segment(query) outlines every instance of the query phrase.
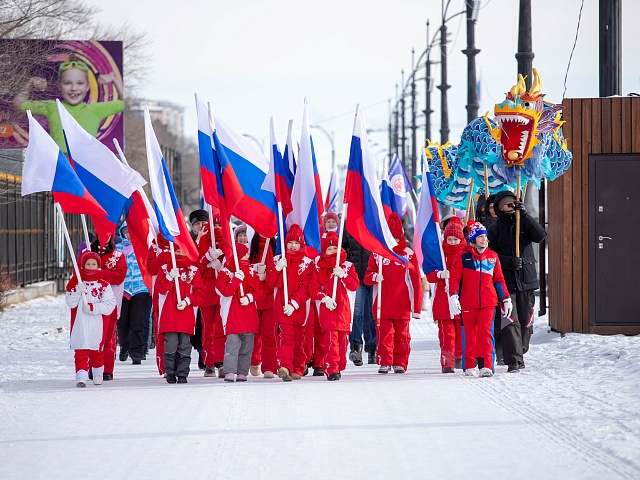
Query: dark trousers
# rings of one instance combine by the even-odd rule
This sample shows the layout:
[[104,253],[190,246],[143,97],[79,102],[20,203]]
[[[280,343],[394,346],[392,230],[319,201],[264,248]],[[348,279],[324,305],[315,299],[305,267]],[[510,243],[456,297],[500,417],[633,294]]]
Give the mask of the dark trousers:
[[174,374],[179,377],[187,377],[190,371],[191,353],[192,346],[191,343],[191,335],[186,333],[178,332],[168,332],[164,334],[164,367],[167,374]]
[[151,301],[150,295],[146,292],[142,292],[135,295],[129,299],[123,298],[121,314],[117,324],[118,335],[121,351],[128,352],[131,358],[141,358],[144,356],[146,347],[145,327],[148,323],[148,318]]
[[511,298],[514,309],[512,313],[512,322],[507,322],[506,319],[502,319],[502,327],[500,338],[505,364],[511,364],[515,363],[524,364],[523,355],[528,351],[533,328],[533,318],[535,299],[535,290],[517,291],[511,294]]
[[356,296],[354,308],[354,313],[352,331],[349,335],[349,341],[352,349],[354,349],[354,343],[362,344],[363,336],[366,351],[372,348],[374,352],[377,344],[376,331],[376,326],[372,312],[373,287],[365,285],[361,283],[356,292]]

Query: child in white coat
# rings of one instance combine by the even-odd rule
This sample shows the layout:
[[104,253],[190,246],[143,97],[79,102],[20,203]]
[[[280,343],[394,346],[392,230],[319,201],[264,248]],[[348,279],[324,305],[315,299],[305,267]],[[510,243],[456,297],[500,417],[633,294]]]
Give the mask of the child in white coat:
[[75,352],[76,387],[85,387],[88,379],[88,368],[90,360],[93,376],[93,383],[97,385],[102,384],[104,368],[102,351],[104,346],[102,342],[104,325],[109,323],[109,316],[117,303],[109,282],[103,281],[99,255],[90,251],[85,251],[78,256],[78,265],[81,277],[80,281],[74,274],[66,286],[66,303],[71,309],[71,323],[70,346]]

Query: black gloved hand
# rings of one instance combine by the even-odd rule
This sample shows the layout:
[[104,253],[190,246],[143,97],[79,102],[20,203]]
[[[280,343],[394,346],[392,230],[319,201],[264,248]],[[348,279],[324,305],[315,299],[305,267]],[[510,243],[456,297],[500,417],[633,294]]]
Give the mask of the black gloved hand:
[[513,269],[518,270],[522,268],[523,264],[523,259],[520,257],[512,257],[511,261],[511,265]]
[[516,211],[520,211],[521,213],[521,215],[525,215],[527,213],[525,207],[524,208],[524,203],[519,201],[514,201],[513,204],[512,208]]

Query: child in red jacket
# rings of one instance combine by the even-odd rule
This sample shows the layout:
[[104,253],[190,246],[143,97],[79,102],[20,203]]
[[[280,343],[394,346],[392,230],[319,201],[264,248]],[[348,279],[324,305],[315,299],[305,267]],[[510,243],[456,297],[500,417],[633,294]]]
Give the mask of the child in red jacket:
[[[97,253],[86,250],[78,256],[78,264],[81,277],[80,283],[74,273],[67,285],[65,301],[71,309],[71,322],[70,347],[75,350],[74,354],[76,375],[76,387],[85,387],[87,382],[89,365],[91,360],[92,378],[95,385],[101,384],[103,380],[103,329],[109,325],[111,313],[116,305],[116,300],[108,282],[102,279],[102,271],[100,267],[100,259]],[[83,292],[86,300],[86,304],[83,298]]]
[[[420,318],[423,293],[418,262],[414,252],[407,246],[401,221],[397,214],[392,213],[387,220],[391,233],[398,244],[392,251],[398,255],[408,259],[406,264],[395,258],[388,258],[375,254],[370,256],[364,279],[365,285],[380,285],[381,293],[381,310],[379,319],[377,313],[377,303],[378,287],[374,288],[373,315],[377,320],[378,325],[377,332],[378,344],[377,359],[380,366],[378,372],[384,374],[389,373],[392,365],[395,373],[404,373],[407,369],[410,350],[410,342],[409,323],[412,318]],[[382,274],[378,273],[378,263],[382,261]]]
[[217,283],[217,289],[220,295],[220,304],[223,327],[226,339],[223,369],[225,382],[246,382],[249,371],[254,342],[254,336],[258,331],[258,314],[256,306],[256,302],[263,299],[264,293],[262,282],[251,268],[249,260],[249,248],[244,244],[236,242],[236,248],[240,269],[236,270],[233,258],[229,259],[225,267],[220,270]]
[[451,267],[450,292],[450,305],[452,314],[461,314],[465,337],[464,363],[465,375],[472,376],[490,377],[494,374],[492,328],[495,309],[499,299],[502,303],[504,316],[510,316],[512,309],[511,301],[505,282],[498,255],[488,248],[487,231],[481,223],[475,222],[468,230],[470,249],[455,258]]
[[[175,251],[176,268],[170,263],[162,266],[158,275],[155,286],[158,296],[158,332],[164,335],[164,366],[167,383],[187,383],[187,378],[190,370],[191,354],[191,337],[194,333],[196,320],[196,304],[204,297],[205,293],[199,271],[192,261],[178,248]],[[180,302],[176,288],[176,278],[180,293]]]
[[[444,231],[444,240],[442,244],[446,262],[445,269],[441,271],[435,270],[427,274],[427,280],[436,285],[432,311],[434,320],[438,322],[438,330],[441,353],[440,357],[442,373],[455,373],[454,368],[462,355],[456,351],[461,343],[462,329],[459,315],[452,315],[449,308],[449,296],[446,289],[446,279],[450,279],[450,269],[455,257],[465,250],[466,245],[464,240],[462,221],[455,215],[448,223]],[[462,368],[461,362],[457,368]]]
[[[267,275],[266,281],[268,288],[274,289],[274,311],[279,332],[277,352],[279,365],[278,376],[287,382],[301,378],[304,373],[306,360],[305,345],[305,323],[308,316],[310,291],[312,279],[312,260],[305,256],[305,245],[303,233],[298,224],[292,224],[289,229],[285,238],[286,258],[275,256]],[[285,304],[283,271],[286,265],[288,302]]]
[[[352,326],[355,297],[355,293],[359,285],[359,280],[355,268],[351,262],[346,261],[346,251],[338,246],[339,237],[335,232],[331,231],[321,237],[321,254],[315,260],[314,280],[313,284],[316,288],[315,295],[320,325],[324,338],[324,372],[329,381],[340,380],[342,371],[346,368],[347,361],[346,354],[348,343],[348,336]],[[335,302],[332,297],[334,282],[338,278]],[[338,251],[340,252],[340,266],[336,266]]]

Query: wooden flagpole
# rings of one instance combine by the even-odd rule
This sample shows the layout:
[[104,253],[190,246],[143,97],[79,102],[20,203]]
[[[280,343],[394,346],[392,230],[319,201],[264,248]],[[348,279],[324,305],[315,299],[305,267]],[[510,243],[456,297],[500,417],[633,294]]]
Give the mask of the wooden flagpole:
[[[515,216],[515,237],[516,235],[515,242],[516,240],[515,249],[516,257],[520,257],[520,211],[516,209]],[[521,180],[521,172],[518,172],[517,179],[517,184],[516,199],[520,202]]]

